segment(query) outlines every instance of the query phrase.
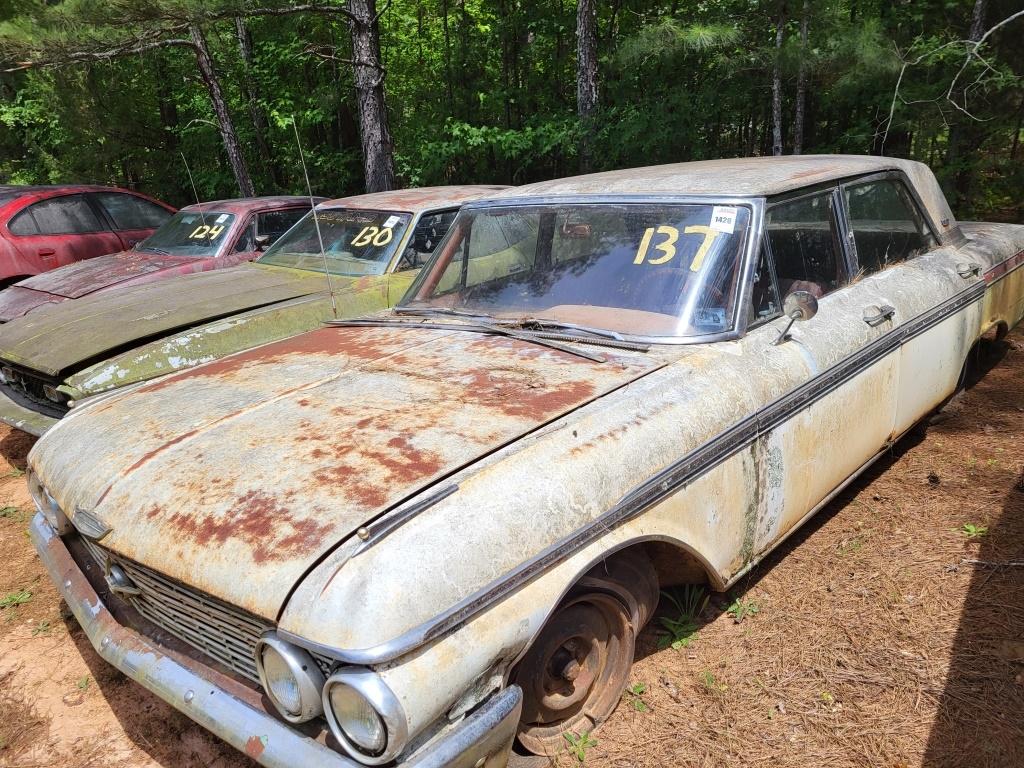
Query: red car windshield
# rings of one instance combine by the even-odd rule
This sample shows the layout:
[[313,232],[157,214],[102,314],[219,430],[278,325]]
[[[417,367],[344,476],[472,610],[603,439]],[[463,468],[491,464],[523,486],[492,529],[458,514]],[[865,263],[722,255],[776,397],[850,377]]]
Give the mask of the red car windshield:
[[136,251],[197,258],[215,256],[226,241],[235,218],[234,214],[212,211],[182,211],[177,213],[148,238],[136,247]]

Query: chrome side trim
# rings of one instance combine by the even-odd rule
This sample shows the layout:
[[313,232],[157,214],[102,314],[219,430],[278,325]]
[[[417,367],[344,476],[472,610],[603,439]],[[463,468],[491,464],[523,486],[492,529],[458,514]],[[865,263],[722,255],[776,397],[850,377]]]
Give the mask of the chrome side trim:
[[863,349],[754,413],[747,416],[727,430],[659,472],[627,494],[608,510],[585,526],[549,546],[533,557],[430,620],[384,643],[365,649],[341,649],[315,643],[281,630],[280,635],[311,650],[349,664],[374,665],[395,659],[456,629],[478,613],[545,571],[560,563],[610,530],[635,517],[721,463],[797,413],[827,395],[901,346],[984,296],[987,285],[980,281],[923,314],[885,334]]
[[349,558],[354,558],[373,547],[395,530],[417,515],[455,493],[459,488],[458,484],[450,484],[412,504],[378,520],[366,527],[367,538],[355,550]]

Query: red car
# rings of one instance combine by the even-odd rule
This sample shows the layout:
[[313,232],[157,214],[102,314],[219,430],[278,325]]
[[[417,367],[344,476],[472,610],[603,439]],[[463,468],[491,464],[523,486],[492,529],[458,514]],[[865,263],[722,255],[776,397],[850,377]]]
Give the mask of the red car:
[[[168,220],[150,236],[132,249],[71,264],[21,281],[0,292],[0,322],[5,322],[25,314],[41,306],[127,285],[148,282],[175,275],[223,268],[256,258],[261,251],[311,210],[309,197],[278,196],[214,201],[185,207]],[[326,198],[313,198],[317,203]]]
[[174,213],[174,207],[141,194],[122,189],[102,186],[12,186],[0,186],[0,285],[6,285],[27,277],[75,262],[130,248],[150,235]]

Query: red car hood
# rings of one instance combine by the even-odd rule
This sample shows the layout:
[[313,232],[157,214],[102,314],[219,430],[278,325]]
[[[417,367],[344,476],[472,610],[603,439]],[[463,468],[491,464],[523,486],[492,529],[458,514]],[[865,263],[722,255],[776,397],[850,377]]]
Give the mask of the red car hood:
[[522,341],[444,329],[330,327],[245,352],[178,374],[75,412],[36,444],[30,462],[63,509],[89,509],[113,529],[102,543],[129,558],[273,621],[294,585],[312,565],[369,520],[530,431],[661,366],[654,356],[603,350],[608,362],[598,363]]
[[198,268],[207,260],[193,258],[144,253],[132,250],[103,256],[78,262],[28,278],[0,292],[0,322],[6,322],[23,315],[43,304],[78,298],[109,287],[187,265]]
[[167,269],[171,269],[186,264],[196,264],[204,259],[147,253],[131,250],[82,261],[40,274],[18,283],[18,286],[66,298],[78,298],[110,286]]

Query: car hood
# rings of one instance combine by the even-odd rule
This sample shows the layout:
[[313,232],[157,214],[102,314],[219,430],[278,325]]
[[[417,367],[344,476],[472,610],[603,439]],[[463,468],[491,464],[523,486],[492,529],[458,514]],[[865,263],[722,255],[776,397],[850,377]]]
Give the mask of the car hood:
[[177,256],[156,254],[131,250],[85,260],[43,273],[19,282],[18,286],[66,298],[78,298],[122,282],[163,270],[175,268],[187,263],[195,263],[197,259]]
[[258,307],[324,290],[324,278],[314,273],[244,264],[237,267],[186,275],[41,307],[0,327],[0,357],[49,376],[65,374],[104,355],[175,330],[183,329]]
[[88,510],[112,528],[102,543],[122,555],[273,621],[292,589],[309,569],[361,526],[456,471],[546,423],[660,366],[658,359],[638,353],[611,353],[604,364],[522,341],[462,331],[408,327],[325,328],[219,360],[83,407],[45,435],[32,451],[31,466],[64,510]]

